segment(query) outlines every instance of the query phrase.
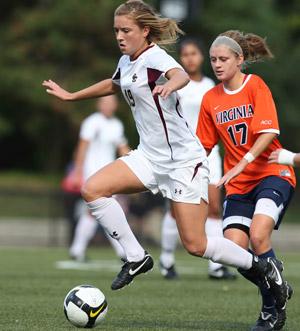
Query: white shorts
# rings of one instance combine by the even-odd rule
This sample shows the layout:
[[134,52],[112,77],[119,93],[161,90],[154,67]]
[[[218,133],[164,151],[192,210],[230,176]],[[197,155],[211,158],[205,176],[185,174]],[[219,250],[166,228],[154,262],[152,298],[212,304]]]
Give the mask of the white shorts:
[[219,151],[219,147],[217,144],[212,150],[209,156],[208,157],[210,174],[209,177],[210,184],[215,185],[219,182],[222,177],[222,162],[221,157]]
[[139,179],[147,189],[148,189],[154,194],[161,192],[162,195],[173,201],[180,202],[198,204],[200,203],[202,199],[208,203],[208,178],[209,174],[208,163],[206,160],[200,163],[195,159],[195,165],[183,168],[172,169],[164,168],[159,168],[144,156],[142,152],[138,150],[134,150],[127,155],[119,158],[121,160],[127,164],[127,165]]

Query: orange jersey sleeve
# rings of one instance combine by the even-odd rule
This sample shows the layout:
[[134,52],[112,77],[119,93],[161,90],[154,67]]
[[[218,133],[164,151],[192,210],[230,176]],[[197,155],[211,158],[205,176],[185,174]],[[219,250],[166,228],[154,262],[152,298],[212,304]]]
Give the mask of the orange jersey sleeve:
[[209,110],[209,105],[208,101],[210,100],[204,96],[200,107],[200,111],[199,113],[197,126],[196,133],[200,140],[203,146],[206,150],[210,150],[217,144],[219,140],[219,136],[213,120],[211,117],[211,114]]
[[[198,119],[197,134],[201,142],[206,149],[211,149],[220,139],[223,143],[225,152],[224,161],[224,169],[225,173],[235,166],[251,148],[255,142],[258,134],[270,132],[279,134],[279,128],[276,109],[270,90],[260,77],[253,75],[248,75],[242,86],[237,91],[229,91],[224,88],[223,84],[219,84],[205,94]],[[245,169],[242,173],[231,181],[226,187],[226,191],[227,195],[234,194],[243,194],[250,191],[263,179],[268,176],[278,176],[288,181],[291,185],[295,186],[295,175],[292,168],[284,165],[268,164],[268,157],[271,152],[281,147],[278,139],[274,139],[267,149],[252,162]]]
[[251,123],[251,129],[254,134],[266,132],[271,132],[279,134],[280,133],[276,109],[271,92],[267,86],[262,80],[257,77],[257,81],[256,83],[257,87],[254,93],[254,110],[255,108],[253,119]]

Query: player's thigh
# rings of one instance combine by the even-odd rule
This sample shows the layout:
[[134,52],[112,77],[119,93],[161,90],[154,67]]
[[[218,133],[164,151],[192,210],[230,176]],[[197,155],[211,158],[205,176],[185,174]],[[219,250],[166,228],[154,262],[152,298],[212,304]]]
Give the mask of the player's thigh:
[[208,210],[208,204],[201,198],[201,203],[197,204],[187,203],[171,201],[171,209],[175,217],[180,237],[185,248],[192,254],[199,255],[203,255],[206,247],[206,243],[205,224],[207,216]]
[[82,195],[86,201],[91,201],[101,197],[110,197],[115,194],[124,194],[141,192],[147,190],[145,186],[129,167],[124,162],[120,160],[116,160],[98,171],[87,180],[82,189]]
[[215,218],[217,219],[221,217],[221,193],[220,189],[215,186],[216,185],[208,185],[208,192],[209,202],[208,217]]

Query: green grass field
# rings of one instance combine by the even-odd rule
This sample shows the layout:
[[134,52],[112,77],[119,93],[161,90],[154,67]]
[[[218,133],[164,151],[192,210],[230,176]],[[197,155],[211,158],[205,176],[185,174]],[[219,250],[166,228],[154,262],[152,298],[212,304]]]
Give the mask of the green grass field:
[[[65,249],[38,248],[34,249],[1,248],[0,283],[1,294],[0,331],[21,330],[38,331],[51,330],[75,330],[64,317],[63,308],[63,300],[66,293],[73,287],[80,284],[90,284],[100,288],[105,294],[108,300],[109,308],[106,320],[96,329],[109,331],[118,330],[184,330],[219,331],[223,330],[238,331],[248,330],[257,317],[260,306],[260,299],[255,287],[240,277],[236,282],[212,281],[207,278],[207,262],[190,256],[183,251],[178,251],[177,256],[178,269],[181,274],[180,280],[168,281],[162,279],[156,266],[152,273],[137,277],[132,285],[120,291],[114,292],[110,290],[110,283],[119,268],[119,264],[112,251],[106,248],[90,249],[89,256],[91,262],[85,265],[79,265],[82,270],[64,269],[58,269],[57,266],[77,268],[78,264],[69,265],[63,262],[56,262],[69,259]],[[296,331],[300,329],[300,254],[291,253],[279,257],[285,260],[285,275],[294,288],[295,294],[288,307],[288,320],[285,330]],[[158,253],[157,249],[150,250],[157,262]]]

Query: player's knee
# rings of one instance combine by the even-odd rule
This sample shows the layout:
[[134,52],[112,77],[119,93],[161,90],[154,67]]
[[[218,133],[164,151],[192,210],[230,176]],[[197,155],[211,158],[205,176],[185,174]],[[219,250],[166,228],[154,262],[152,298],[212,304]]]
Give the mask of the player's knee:
[[264,244],[266,240],[265,236],[260,233],[254,232],[256,233],[251,233],[250,231],[250,237],[251,245],[255,251],[256,250],[258,249]]
[[190,241],[192,242],[184,242],[183,244],[188,253],[194,256],[198,256],[201,257],[204,255],[206,249],[205,245],[204,245],[200,242],[194,242]]
[[91,180],[87,180],[84,185],[83,185],[81,190],[81,194],[84,200],[89,202],[90,201],[96,200],[96,199],[109,196],[108,192],[105,189],[102,185],[97,185]]

